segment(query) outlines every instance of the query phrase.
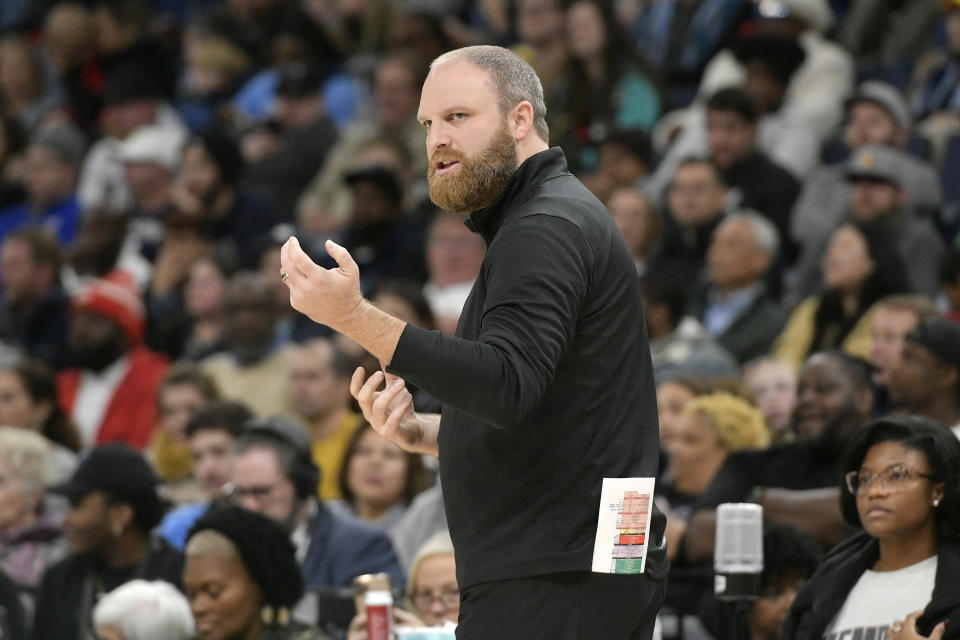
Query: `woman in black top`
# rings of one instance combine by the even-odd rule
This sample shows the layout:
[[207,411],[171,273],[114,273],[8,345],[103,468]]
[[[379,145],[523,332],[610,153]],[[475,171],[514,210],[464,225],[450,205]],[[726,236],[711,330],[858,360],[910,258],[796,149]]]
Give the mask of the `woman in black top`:
[[[960,638],[960,593],[956,576],[960,574],[960,443],[950,430],[936,422],[911,415],[877,420],[858,431],[846,452],[840,504],[846,520],[854,525],[862,525],[865,530],[836,547],[826,558],[794,602],[784,627],[783,640],[844,637],[881,637],[885,631],[888,640]],[[882,602],[868,598],[877,583],[885,583]],[[933,587],[925,604],[918,608],[912,603],[925,600],[929,582]]]

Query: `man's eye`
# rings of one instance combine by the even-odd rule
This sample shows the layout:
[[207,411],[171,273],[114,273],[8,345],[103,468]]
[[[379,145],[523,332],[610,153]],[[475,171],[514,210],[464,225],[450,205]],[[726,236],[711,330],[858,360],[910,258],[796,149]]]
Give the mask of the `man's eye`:
[[453,113],[453,118],[457,120],[461,120],[465,118],[467,114],[461,113],[455,113],[454,115]]

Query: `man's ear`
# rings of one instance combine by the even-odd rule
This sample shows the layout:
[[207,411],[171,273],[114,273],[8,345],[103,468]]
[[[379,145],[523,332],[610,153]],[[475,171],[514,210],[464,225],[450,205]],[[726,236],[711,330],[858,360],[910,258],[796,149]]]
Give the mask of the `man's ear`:
[[756,270],[761,278],[765,275],[772,265],[773,260],[773,256],[764,251],[758,250],[752,258],[752,260]]
[[960,378],[960,370],[955,366],[943,363],[940,367],[941,374],[937,378],[942,385],[944,389],[956,389]]
[[523,100],[512,109],[509,124],[513,138],[518,142],[524,140],[534,129],[534,114],[532,105],[529,101]]
[[135,514],[133,507],[125,503],[115,503],[108,507],[107,517],[111,532],[116,537],[120,537],[129,527],[133,522]]

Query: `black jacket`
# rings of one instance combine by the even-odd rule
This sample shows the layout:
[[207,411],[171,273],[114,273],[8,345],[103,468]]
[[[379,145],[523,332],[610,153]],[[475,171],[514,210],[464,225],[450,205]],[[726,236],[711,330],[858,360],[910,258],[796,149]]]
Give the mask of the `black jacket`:
[[[590,571],[603,477],[656,476],[658,453],[657,409],[649,348],[635,268],[625,244],[605,207],[569,172],[562,152],[556,147],[531,156],[517,170],[494,205],[471,214],[467,226],[481,234],[489,247],[481,271],[462,313],[455,338],[406,326],[388,369],[443,401],[439,460],[446,511],[457,554],[457,572],[461,589],[482,582],[568,571]],[[667,561],[662,549],[651,549],[646,572],[656,577],[666,571]],[[656,511],[651,526],[651,540],[660,541],[665,519]]]
[[23,607],[19,598],[17,587],[13,581],[0,569],[0,638],[5,639],[20,640],[26,638],[26,621],[24,615]]
[[793,252],[791,245],[790,220],[794,204],[800,194],[801,184],[790,172],[774,162],[762,152],[755,152],[727,171],[724,176],[731,188],[740,191],[739,206],[755,210],[771,221],[776,227],[788,262],[792,262]]
[[69,301],[63,290],[56,285],[51,291],[35,303],[22,307],[11,305],[8,300],[0,302],[0,340],[8,340],[20,346],[29,357],[43,361],[51,368],[58,369],[63,365],[67,328]]
[[40,591],[37,595],[33,634],[34,640],[86,640],[91,637],[92,609],[99,594],[105,593],[132,579],[164,580],[173,584],[179,588],[182,582],[183,556],[160,538],[152,538],[147,553],[139,564],[122,570],[104,570],[95,559],[88,555],[70,555],[48,569],[44,575]]
[[[797,596],[785,621],[780,640],[819,640],[846,600],[848,595],[864,572],[872,567],[878,558],[879,548],[877,541],[864,531],[842,542],[827,556]],[[933,597],[916,624],[921,636],[929,636],[936,625],[943,620],[949,620],[943,640],[955,640],[960,638],[960,591],[957,587],[960,570],[960,543],[955,540],[940,539]]]

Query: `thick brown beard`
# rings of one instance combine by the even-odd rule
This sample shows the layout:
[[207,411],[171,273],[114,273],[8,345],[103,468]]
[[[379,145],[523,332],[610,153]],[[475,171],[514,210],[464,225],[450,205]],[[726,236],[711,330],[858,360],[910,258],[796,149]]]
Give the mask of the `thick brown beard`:
[[460,154],[450,153],[435,154],[435,158],[446,160],[458,160],[461,168],[450,175],[436,175],[435,167],[436,159],[431,159],[428,171],[429,198],[440,208],[456,213],[467,214],[490,205],[502,193],[517,167],[517,157],[515,144],[504,123],[485,149],[473,157],[466,157]]

